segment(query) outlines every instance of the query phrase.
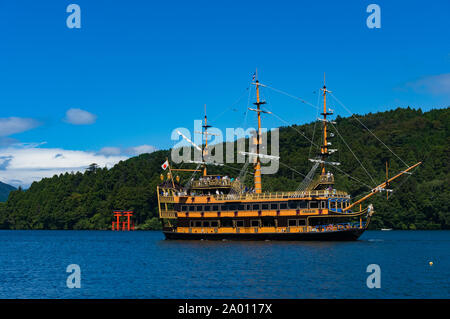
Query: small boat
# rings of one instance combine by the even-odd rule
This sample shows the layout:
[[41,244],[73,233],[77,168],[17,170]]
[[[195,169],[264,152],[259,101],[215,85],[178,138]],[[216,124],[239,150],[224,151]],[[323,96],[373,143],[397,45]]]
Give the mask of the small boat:
[[393,229],[391,228],[382,228],[381,231],[390,231]]

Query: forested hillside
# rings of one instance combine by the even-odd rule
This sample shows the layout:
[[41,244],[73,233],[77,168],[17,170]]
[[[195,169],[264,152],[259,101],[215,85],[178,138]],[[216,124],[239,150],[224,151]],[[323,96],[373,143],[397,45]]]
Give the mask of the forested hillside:
[[10,185],[6,184],[2,182],[0,182],[0,202],[2,202],[6,201],[11,191],[16,189],[16,188]]
[[[412,176],[406,175],[391,185],[394,190],[387,202],[384,194],[378,194],[371,198],[376,211],[371,228],[418,229],[450,229],[450,215],[449,211],[450,189],[449,159],[450,155],[450,108],[434,110],[424,113],[420,110],[400,109],[357,117],[402,159],[395,156],[352,117],[336,119],[338,132],[332,141],[333,147],[340,150],[331,158],[342,163],[338,170],[332,168],[336,178],[336,188],[348,191],[351,195],[356,197],[369,192],[374,183],[347,147],[349,145],[376,183],[382,183],[385,179],[385,160],[389,162],[391,175],[406,168],[402,160],[411,165],[419,161],[424,161]],[[64,174],[36,182],[26,191],[20,190],[12,191],[6,203],[0,203],[0,228],[7,229],[109,229],[111,222],[113,209],[135,210],[136,224],[143,229],[158,228],[157,211],[156,186],[160,181],[161,166],[170,151],[158,151],[150,154],[144,154],[119,163],[111,169],[92,167],[84,173]],[[306,174],[312,166],[308,159],[316,150],[310,150],[311,143],[300,136],[299,131],[311,137],[314,123],[306,125],[280,128],[280,155],[282,164],[276,175],[263,176],[263,190],[295,190],[303,178],[299,173]],[[230,167],[214,167],[210,169],[233,177],[241,165],[235,164]],[[339,136],[344,136],[346,144]]]

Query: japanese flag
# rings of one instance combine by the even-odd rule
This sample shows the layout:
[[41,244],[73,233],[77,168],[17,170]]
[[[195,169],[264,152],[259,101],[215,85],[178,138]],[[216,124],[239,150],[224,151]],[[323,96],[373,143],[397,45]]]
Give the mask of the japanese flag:
[[167,160],[161,165],[163,166],[161,166],[163,170],[166,170],[169,165],[169,164]]

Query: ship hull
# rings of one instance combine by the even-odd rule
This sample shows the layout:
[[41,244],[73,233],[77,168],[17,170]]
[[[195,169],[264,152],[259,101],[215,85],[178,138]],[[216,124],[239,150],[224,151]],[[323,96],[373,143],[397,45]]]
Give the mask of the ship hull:
[[180,233],[169,231],[163,231],[164,235],[167,240],[236,240],[259,241],[263,240],[286,241],[353,241],[358,239],[366,229],[350,229],[348,230],[344,230],[320,232],[290,233],[219,233],[221,234],[213,233]]

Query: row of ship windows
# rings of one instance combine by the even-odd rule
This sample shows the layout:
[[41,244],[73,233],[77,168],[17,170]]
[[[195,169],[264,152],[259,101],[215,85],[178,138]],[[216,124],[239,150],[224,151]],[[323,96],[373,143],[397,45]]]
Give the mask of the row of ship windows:
[[264,210],[272,210],[295,209],[316,209],[320,208],[324,209],[327,208],[327,201],[294,201],[286,203],[271,203],[249,204],[243,204],[213,205],[181,205],[181,211],[233,211],[240,210],[238,211],[251,210],[255,211]]
[[[224,220],[219,224],[219,221],[190,221],[190,227],[220,227],[218,226],[225,227],[244,227],[244,220]],[[297,226],[306,226],[306,219],[288,219],[288,226],[292,227]],[[269,225],[263,225],[262,221],[258,219],[250,220],[250,227],[273,226],[274,226],[273,222]]]

